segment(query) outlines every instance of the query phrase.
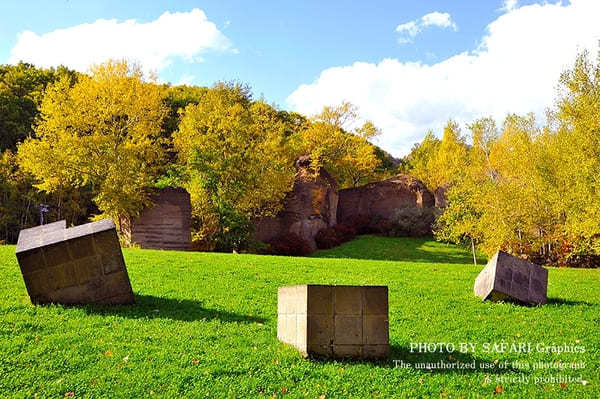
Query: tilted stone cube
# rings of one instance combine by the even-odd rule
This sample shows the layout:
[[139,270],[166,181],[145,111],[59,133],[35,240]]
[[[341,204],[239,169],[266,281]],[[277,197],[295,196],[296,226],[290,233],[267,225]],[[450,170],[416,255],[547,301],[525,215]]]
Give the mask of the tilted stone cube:
[[114,223],[109,219],[99,221],[66,229],[65,220],[28,229],[22,230],[19,235],[16,254],[29,296],[34,304],[52,303],[69,304],[134,304],[135,299],[125,265]]
[[278,339],[297,348],[302,352],[311,355],[335,357],[372,358],[389,357],[388,289],[386,286],[341,286],[319,285],[301,285],[297,286],[278,287]]
[[545,304],[547,301],[547,291],[548,271],[542,267],[526,260],[515,257],[503,251],[498,251],[490,260],[475,280],[474,291],[475,295],[485,300],[489,299],[495,301],[505,300],[508,301],[516,301],[531,304]]

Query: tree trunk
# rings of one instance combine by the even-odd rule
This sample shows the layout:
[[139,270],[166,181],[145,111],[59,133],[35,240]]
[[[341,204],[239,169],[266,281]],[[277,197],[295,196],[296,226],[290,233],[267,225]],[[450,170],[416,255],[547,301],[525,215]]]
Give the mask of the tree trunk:
[[471,241],[472,252],[473,256],[474,265],[477,265],[476,251],[474,241],[472,237],[470,237]]

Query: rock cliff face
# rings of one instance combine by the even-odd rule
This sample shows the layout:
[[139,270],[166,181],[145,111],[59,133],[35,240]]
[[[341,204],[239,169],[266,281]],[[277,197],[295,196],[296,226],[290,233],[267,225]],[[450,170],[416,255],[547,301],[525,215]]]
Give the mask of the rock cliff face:
[[254,220],[254,238],[259,241],[268,242],[289,233],[293,233],[307,241],[313,251],[316,249],[315,236],[319,230],[336,224],[337,217],[338,195],[337,183],[327,171],[321,168],[317,175],[311,167],[311,159],[307,156],[301,156],[295,163],[297,174],[293,189],[287,196],[285,200],[284,208],[276,217],[262,218]]
[[254,219],[254,238],[259,241],[274,242],[290,234],[298,236],[307,242],[312,252],[317,248],[315,237],[320,230],[339,224],[356,228],[357,231],[365,230],[377,233],[399,236],[424,236],[431,235],[431,225],[434,220],[435,197],[422,182],[410,176],[401,174],[386,180],[365,185],[360,187],[338,190],[336,182],[328,172],[321,168],[318,174],[311,168],[311,159],[305,156],[299,158],[296,162],[297,175],[293,189],[286,197],[283,210],[275,217]]
[[435,201],[435,206],[442,209],[446,207],[447,203],[447,193],[450,187],[450,185],[446,183],[437,188],[434,193]]
[[396,210],[407,207],[415,207],[426,208],[433,207],[435,202],[434,197],[421,181],[407,175],[400,174],[392,178],[383,181],[372,183],[359,187],[340,190],[339,195],[338,211],[337,218],[339,222],[359,215],[373,217],[379,217],[385,219],[392,219],[395,215]]

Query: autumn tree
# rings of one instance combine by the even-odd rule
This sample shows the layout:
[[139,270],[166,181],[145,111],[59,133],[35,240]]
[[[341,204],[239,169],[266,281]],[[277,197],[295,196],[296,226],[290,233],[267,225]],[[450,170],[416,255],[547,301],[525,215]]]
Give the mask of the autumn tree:
[[277,110],[261,101],[252,101],[250,89],[246,86],[234,83],[220,83],[205,93],[197,105],[189,105],[184,112],[179,129],[174,135],[174,143],[180,161],[186,168],[189,180],[186,186],[191,194],[197,230],[195,240],[214,241],[221,250],[239,249],[249,237],[252,217],[273,216],[281,209],[284,196],[292,187],[295,175],[293,141],[295,134],[289,134],[290,126]]
[[407,172],[418,179],[424,182],[427,187],[434,190],[438,187],[432,187],[432,181],[430,167],[430,163],[437,155],[440,143],[439,139],[435,137],[434,133],[430,130],[426,134],[422,141],[419,143],[414,145],[410,153],[406,158],[408,168]]
[[464,169],[468,162],[466,140],[462,134],[459,126],[457,122],[449,120],[444,128],[441,141],[435,137],[432,131],[428,132],[423,140],[419,145],[415,146],[408,156],[409,173],[423,181],[428,188],[432,191],[445,184],[451,184],[456,180],[460,178]]
[[49,209],[45,216],[48,220],[52,221],[65,219],[69,225],[84,223],[88,213],[94,209],[91,199],[93,195],[89,186],[73,188],[69,188],[51,193],[41,192],[34,187],[35,181],[34,177],[20,168],[17,161],[17,156],[11,150],[7,150],[0,154],[0,241],[11,243],[16,243],[20,230],[38,225],[40,218],[40,204],[48,205]]
[[183,110],[189,105],[194,104],[198,104],[203,96],[209,89],[204,87],[181,85],[175,86],[163,85],[163,101],[168,111],[167,115],[164,119],[162,128],[164,137],[169,138],[178,128]]
[[117,220],[123,215],[136,216],[150,201],[150,189],[162,166],[163,149],[160,144],[161,124],[166,113],[159,86],[145,79],[140,67],[124,62],[111,61],[93,68],[90,75],[81,75],[75,84],[68,78],[62,78],[48,88],[40,109],[40,121],[35,130],[35,137],[28,139],[18,147],[19,162],[22,168],[33,175],[38,181],[37,188],[52,193],[71,187],[91,186],[95,195],[94,200],[101,211]]
[[448,238],[455,243],[461,236],[469,238],[473,247],[477,241],[487,253],[491,254],[500,248],[516,254],[527,254],[531,256],[539,251],[545,251],[544,243],[547,235],[556,223],[554,216],[549,210],[548,191],[549,187],[544,181],[540,168],[543,158],[543,148],[539,139],[541,133],[532,115],[525,116],[509,115],[505,120],[500,135],[496,132],[494,123],[488,119],[481,119],[470,125],[473,145],[469,152],[469,163],[463,168],[461,176],[454,179],[448,195],[448,206],[438,221],[437,236]]
[[600,51],[594,63],[587,52],[583,52],[577,58],[572,69],[565,71],[560,78],[560,89],[553,118],[556,125],[556,133],[550,144],[553,148],[554,162],[562,167],[555,172],[556,184],[560,191],[554,204],[565,215],[565,233],[568,247],[574,254],[591,253],[600,254],[600,179]]
[[376,153],[374,145],[368,141],[380,135],[380,131],[370,120],[360,124],[357,107],[347,102],[335,107],[326,106],[321,113],[312,117],[312,122],[308,128],[301,133],[302,148],[303,152],[311,156],[315,170],[323,167],[335,177],[341,187],[355,187],[373,180],[379,177],[377,171],[382,162]]

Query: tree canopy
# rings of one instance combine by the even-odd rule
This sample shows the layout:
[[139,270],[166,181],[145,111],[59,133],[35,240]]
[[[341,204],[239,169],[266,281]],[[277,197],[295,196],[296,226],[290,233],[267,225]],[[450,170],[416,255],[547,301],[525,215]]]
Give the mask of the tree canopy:
[[101,211],[116,219],[125,215],[137,215],[145,205],[149,204],[149,191],[162,167],[163,151],[161,144],[161,124],[167,112],[162,100],[161,91],[158,85],[146,82],[140,68],[123,61],[119,62],[112,61],[93,68],[90,75],[81,75],[75,84],[69,77],[62,77],[48,88],[40,106],[40,122],[35,128],[34,137],[26,139],[19,147],[19,162],[24,171],[31,173],[37,179],[37,188],[50,193],[70,187],[91,186],[95,195],[94,199]]

